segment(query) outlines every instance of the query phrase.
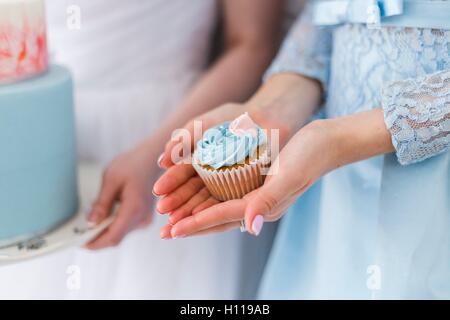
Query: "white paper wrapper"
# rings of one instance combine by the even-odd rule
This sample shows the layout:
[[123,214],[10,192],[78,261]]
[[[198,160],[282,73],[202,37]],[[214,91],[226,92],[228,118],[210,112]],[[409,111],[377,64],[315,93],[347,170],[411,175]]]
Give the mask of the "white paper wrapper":
[[270,160],[266,151],[257,159],[253,160],[249,163],[244,165],[223,170],[217,170],[203,167],[195,161],[195,155],[192,164],[195,169],[204,182],[213,197],[220,201],[224,201],[241,198],[246,194],[258,188],[264,183],[265,175],[262,174],[266,168],[270,165]]

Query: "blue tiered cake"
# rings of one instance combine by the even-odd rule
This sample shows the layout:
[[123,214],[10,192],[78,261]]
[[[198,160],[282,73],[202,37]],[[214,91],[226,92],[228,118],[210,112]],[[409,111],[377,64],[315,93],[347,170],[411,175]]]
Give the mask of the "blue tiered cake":
[[[42,72],[40,63],[39,68],[23,67],[20,75],[3,72],[3,77],[0,69],[0,83],[9,83],[0,86],[0,247],[21,240],[45,233],[57,227],[76,214],[78,207],[76,166],[76,155],[72,85],[71,74],[65,67],[51,66]],[[21,27],[17,12],[6,17],[4,12],[14,12],[13,4],[21,6],[20,10],[30,15],[43,15],[43,0],[22,0],[15,2],[0,2],[0,33],[6,22],[13,16],[16,29]],[[19,55],[16,62],[19,65],[27,56]],[[2,5],[9,6],[8,10],[3,10]],[[31,78],[14,83],[18,79]],[[21,32],[13,32],[12,35],[19,35]],[[30,41],[41,41],[42,37]],[[29,5],[30,11],[23,10]],[[0,42],[5,38],[0,37]],[[0,63],[0,68],[5,66]]]

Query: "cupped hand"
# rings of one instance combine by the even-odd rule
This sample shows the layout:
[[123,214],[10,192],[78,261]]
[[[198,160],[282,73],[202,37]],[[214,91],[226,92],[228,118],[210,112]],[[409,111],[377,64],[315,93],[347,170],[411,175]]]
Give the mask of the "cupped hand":
[[160,234],[161,238],[166,239],[171,238],[170,232],[171,226],[184,218],[218,203],[211,195],[201,179],[196,173],[191,164],[179,164],[169,167],[162,177],[155,183],[155,189],[160,192],[164,192],[166,195],[162,197],[157,203],[156,210],[162,214],[169,214],[169,223],[163,227]]
[[[266,129],[277,129],[281,131],[281,142],[286,140],[287,130],[266,113],[263,113],[249,105],[245,104],[226,104],[207,113],[188,123],[184,128],[189,134],[190,139],[181,141],[176,139],[168,143],[164,153],[160,161],[160,166],[167,169],[166,171],[155,184],[153,190],[156,195],[161,196],[161,198],[157,205],[157,211],[163,214],[169,214],[169,224],[161,229],[161,237],[165,239],[170,238],[171,226],[175,224],[182,219],[201,211],[219,202],[212,197],[202,181],[190,164],[190,155],[183,155],[178,153],[178,150],[187,150],[192,152],[197,139],[201,138],[201,135],[197,136],[194,133],[194,121],[199,121],[203,132],[209,128],[229,120],[232,120],[245,112],[249,112],[250,116],[262,127]],[[174,164],[173,158],[179,156],[187,160]]]
[[[195,143],[201,138],[201,133],[214,126],[233,119],[245,112],[245,105],[236,103],[228,103],[212,110],[188,122],[178,133],[183,132],[188,135],[188,139],[184,136],[175,133],[171,140],[166,145],[165,149],[158,162],[160,167],[166,169],[175,164],[176,159],[189,157],[194,148]],[[195,124],[199,124],[201,130],[200,135],[195,135]],[[157,194],[164,194],[165,189],[161,190],[155,189],[155,191],[161,191]],[[183,154],[183,150],[188,150],[190,154]]]
[[[246,111],[245,105],[234,103],[228,103],[206,113],[189,122],[182,128],[188,135],[189,139],[177,139],[176,137],[167,143],[165,150],[158,161],[159,167],[167,169],[165,173],[157,180],[153,188],[153,193],[162,198],[157,202],[156,210],[162,214],[169,214],[169,224],[162,228],[161,233],[161,238],[166,239],[171,237],[170,233],[171,225],[184,218],[194,213],[202,210],[219,202],[210,196],[210,194],[190,163],[190,158],[191,154],[183,154],[183,150],[187,150],[191,153],[197,140],[201,138],[201,134],[197,137],[194,131],[195,122],[199,123],[202,132],[216,125],[233,119]],[[175,161],[175,157],[183,158],[188,161],[183,161],[174,165]]]
[[163,228],[162,235],[178,238],[226,231],[240,226],[240,221],[244,220],[248,232],[256,236],[260,233],[264,221],[274,221],[280,218],[290,205],[321,176],[339,164],[338,153],[333,141],[334,137],[331,133],[332,121],[322,120],[311,123],[299,131],[282,150],[277,158],[273,163],[263,186],[248,194],[242,199],[213,203],[201,210],[196,209],[193,215],[189,215],[173,224]]
[[129,232],[137,228],[143,227],[149,224],[152,218],[151,205],[152,200],[151,187],[158,175],[159,169],[156,165],[157,156],[150,153],[148,149],[141,146],[129,152],[121,155],[114,159],[104,173],[101,190],[88,216],[88,221],[92,224],[98,224],[111,214],[116,203],[119,203],[116,215],[114,220],[108,228],[93,240],[86,244],[86,248],[94,250],[118,245]]

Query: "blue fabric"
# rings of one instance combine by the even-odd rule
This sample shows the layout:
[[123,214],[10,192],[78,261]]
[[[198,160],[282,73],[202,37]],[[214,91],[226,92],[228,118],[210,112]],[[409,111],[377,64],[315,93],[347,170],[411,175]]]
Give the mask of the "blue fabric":
[[376,263],[381,267],[382,275],[381,289],[374,292],[376,298],[387,298],[391,299],[401,297],[415,299],[423,299],[450,298],[450,153],[446,152],[422,162],[406,166],[401,166],[393,155],[386,156],[384,161],[377,229],[377,240]]
[[346,23],[363,23],[369,25],[432,28],[450,29],[450,21],[449,17],[450,7],[450,2],[443,0],[340,0],[319,0],[314,2],[313,21],[316,25],[334,25]]
[[[391,82],[383,88],[382,99],[382,106],[384,110],[385,122],[392,135],[392,141],[397,153],[399,162],[405,165],[421,161],[441,153],[447,152],[450,148],[450,70],[445,70],[421,77]],[[439,64],[439,59],[433,59],[434,63]],[[443,59],[444,65],[449,63]]]
[[[381,107],[385,109],[386,123],[394,141],[400,141],[396,154],[377,157],[342,167],[328,174],[299,199],[283,219],[260,289],[260,298],[359,298],[450,298],[450,181],[449,177],[450,159],[446,126],[450,78],[447,74],[450,69],[450,31],[421,28],[386,27],[370,28],[363,24],[343,24],[328,28],[310,26],[310,10],[306,10],[286,41],[295,45],[285,45],[268,71],[267,76],[281,72],[293,72],[317,79],[327,88],[325,105],[323,111],[326,117],[333,118]],[[330,63],[304,66],[315,53],[301,49],[299,34],[312,37],[306,41],[316,48],[316,59]],[[323,30],[306,34],[298,31],[312,29]],[[416,120],[407,122],[409,126],[404,124],[405,119]]]
[[75,214],[78,207],[76,167],[76,153],[74,132],[74,117],[71,75],[67,69],[57,66],[52,66],[47,74],[42,76],[15,84],[0,87],[0,231],[0,241],[22,236],[28,236],[47,231]]

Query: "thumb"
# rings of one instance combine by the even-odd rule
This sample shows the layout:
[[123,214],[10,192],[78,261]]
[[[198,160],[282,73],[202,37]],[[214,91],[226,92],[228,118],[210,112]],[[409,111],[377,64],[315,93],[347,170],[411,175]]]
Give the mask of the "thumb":
[[120,184],[114,180],[110,178],[108,174],[105,174],[103,178],[102,183],[101,189],[98,196],[91,209],[88,215],[88,220],[90,225],[96,225],[106,218],[111,212],[115,201],[120,189]]
[[251,197],[245,211],[245,225],[248,232],[256,236],[258,236],[262,230],[265,219],[270,213],[277,205],[278,201],[275,195],[273,195],[271,190],[265,186],[263,186],[255,191]]
[[248,232],[256,236],[261,232],[264,221],[272,221],[277,219],[277,213],[282,212],[286,209],[287,200],[293,195],[298,193],[294,190],[299,190],[298,179],[286,169],[288,166],[281,167],[279,164],[279,156],[272,165],[268,175],[262,187],[258,188],[249,195],[245,213],[245,224]]
[[165,149],[159,160],[158,159],[158,164],[161,168],[166,169],[170,167],[183,158],[189,155],[193,148],[196,139],[194,129],[194,122],[192,121],[182,128],[174,132],[170,141],[166,144]]
[[271,181],[276,179],[272,179],[254,192],[249,199],[249,201],[245,213],[245,224],[248,232],[256,236],[260,234],[264,223],[270,215],[272,213],[276,210],[283,201],[285,197],[284,186],[276,181]]

